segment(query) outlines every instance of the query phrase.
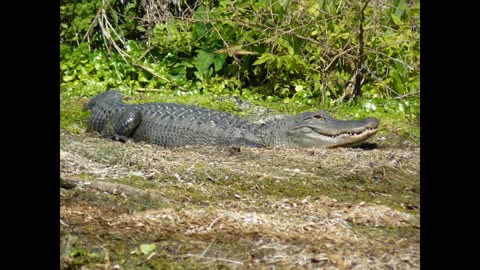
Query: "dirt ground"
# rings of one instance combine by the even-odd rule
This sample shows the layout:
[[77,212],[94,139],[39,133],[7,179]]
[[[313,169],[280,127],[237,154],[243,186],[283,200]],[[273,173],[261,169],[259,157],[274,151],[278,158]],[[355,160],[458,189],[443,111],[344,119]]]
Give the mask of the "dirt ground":
[[384,147],[320,149],[275,149],[198,147],[168,148],[140,143],[120,143],[101,138],[93,134],[79,135],[61,134],[60,149],[61,175],[61,244],[60,265],[64,269],[420,269],[420,150],[419,146],[403,147]]

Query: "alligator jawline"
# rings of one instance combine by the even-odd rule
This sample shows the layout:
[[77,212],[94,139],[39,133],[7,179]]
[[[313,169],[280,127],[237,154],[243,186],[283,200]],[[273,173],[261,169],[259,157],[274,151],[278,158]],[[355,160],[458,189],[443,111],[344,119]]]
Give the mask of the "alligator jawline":
[[342,132],[335,134],[327,134],[320,132],[319,132],[314,128],[312,128],[313,131],[320,135],[327,137],[334,138],[347,135],[345,136],[354,137],[361,136],[367,133],[375,133],[377,130],[377,128],[365,128],[364,130],[357,132]]

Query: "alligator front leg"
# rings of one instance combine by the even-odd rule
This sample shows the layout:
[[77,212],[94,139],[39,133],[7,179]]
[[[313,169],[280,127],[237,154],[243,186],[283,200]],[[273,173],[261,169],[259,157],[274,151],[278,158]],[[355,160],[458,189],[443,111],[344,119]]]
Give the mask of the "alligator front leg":
[[127,142],[131,142],[133,134],[140,124],[142,120],[142,115],[140,111],[136,108],[128,108],[113,116],[107,123],[104,127],[102,131],[102,135],[106,138],[110,138],[116,141]]

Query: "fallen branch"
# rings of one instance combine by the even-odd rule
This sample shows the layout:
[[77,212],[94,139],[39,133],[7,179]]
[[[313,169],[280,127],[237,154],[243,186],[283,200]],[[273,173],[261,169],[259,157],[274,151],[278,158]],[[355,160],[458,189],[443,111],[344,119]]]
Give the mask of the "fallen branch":
[[137,88],[136,91],[141,92],[160,92],[161,90],[153,88]]
[[150,198],[164,202],[170,202],[165,196],[157,192],[153,191],[149,191],[136,188],[127,185],[121,184],[111,183],[98,180],[93,181],[70,178],[60,177],[60,188],[71,189],[77,187],[87,187],[95,189],[116,195],[121,194],[131,197],[140,197],[149,196]]

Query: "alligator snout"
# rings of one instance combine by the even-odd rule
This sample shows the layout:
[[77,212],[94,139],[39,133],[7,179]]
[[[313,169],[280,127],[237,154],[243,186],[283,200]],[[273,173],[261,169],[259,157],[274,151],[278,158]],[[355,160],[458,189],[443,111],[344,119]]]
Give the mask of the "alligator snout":
[[378,128],[379,124],[380,124],[380,120],[376,118],[370,117],[364,119],[366,123],[368,128]]

